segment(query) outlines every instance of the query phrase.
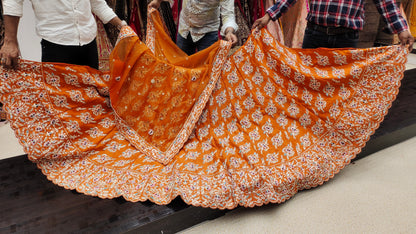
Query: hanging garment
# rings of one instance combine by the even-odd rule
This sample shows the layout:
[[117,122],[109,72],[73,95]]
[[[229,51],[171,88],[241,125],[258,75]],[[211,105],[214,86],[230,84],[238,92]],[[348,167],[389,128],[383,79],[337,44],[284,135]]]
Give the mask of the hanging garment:
[[281,22],[285,46],[293,48],[302,48],[304,34],[307,22],[306,17],[308,12],[307,9],[307,0],[298,0],[296,4],[289,9],[280,19],[280,23]]
[[174,20],[174,24],[177,25],[179,24],[179,17],[182,5],[182,0],[174,0],[172,6],[172,16]]
[[252,9],[250,5],[251,5],[250,2],[252,0],[240,0],[240,1],[242,5],[243,6],[245,19],[247,20],[249,27],[250,28],[251,28],[253,23],[255,23],[252,20],[252,16],[251,9]]
[[177,30],[177,26],[174,22],[173,14],[172,13],[172,9],[169,2],[162,2],[160,6],[160,13],[163,19],[163,20],[165,27],[166,32],[168,32],[168,34],[172,40],[172,41],[176,42]]
[[401,6],[404,14],[403,15],[406,19],[407,21],[410,18],[411,12],[414,2],[414,0],[402,0],[401,2]]
[[138,6],[138,0],[134,0],[130,3],[132,4],[131,9],[130,17],[129,21],[129,25],[132,29],[139,37],[140,39],[142,25],[141,25],[139,17],[140,17],[140,12]]
[[245,42],[251,33],[251,30],[246,19],[242,5],[240,1],[241,0],[236,0],[234,9],[236,22],[238,26],[238,30],[236,31],[237,41],[236,45],[234,46],[242,46]]
[[[281,25],[281,20],[279,19],[275,21],[270,20],[268,24],[267,23],[267,28],[271,35],[282,44],[285,42],[284,37],[283,31]],[[267,0],[265,5],[267,9],[274,5],[274,1],[272,0]]]
[[[110,41],[112,46],[114,46],[116,42],[118,36],[119,30],[117,27],[117,26],[110,24],[105,24],[104,27],[106,31],[106,33]],[[113,10],[117,15],[116,7],[118,10],[120,7],[119,3],[122,3],[122,1],[110,0],[106,0],[106,2]]]
[[411,32],[412,35],[415,36],[416,36],[416,4],[414,3],[413,3],[411,8],[409,20],[408,23],[409,21],[409,28]]
[[246,43],[231,56],[226,57],[231,45],[222,40],[205,50],[188,57],[170,40],[156,11],[152,11],[149,20],[146,46],[129,27],[124,27],[110,59],[110,72],[103,72],[84,66],[26,61],[22,61],[18,70],[0,70],[0,100],[5,106],[10,124],[28,156],[51,181],[68,189],[103,198],[123,197],[130,201],[150,200],[158,204],[167,204],[178,195],[190,205],[224,209],[240,206],[250,207],[286,201],[300,190],[317,186],[330,179],[350,162],[361,149],[383,119],[396,96],[405,67],[407,51],[398,46],[364,49],[291,49],[280,44],[264,29],[252,32]]
[[110,70],[109,65],[109,57],[113,47],[107,35],[106,31],[102,22],[99,18],[95,16],[96,21],[97,25],[97,35],[96,39],[97,43],[97,47],[99,56],[99,70],[106,71]]

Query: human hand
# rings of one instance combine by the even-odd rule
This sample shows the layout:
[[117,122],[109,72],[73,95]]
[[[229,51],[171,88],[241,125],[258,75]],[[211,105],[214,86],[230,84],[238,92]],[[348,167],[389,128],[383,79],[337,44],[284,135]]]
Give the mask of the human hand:
[[1,49],[0,50],[0,63],[4,68],[9,69],[11,68],[16,69],[18,66],[19,61],[20,57],[20,51],[17,40],[9,40],[5,38],[4,43]]
[[152,0],[148,5],[149,8],[153,8],[157,9],[159,8],[162,1],[163,0]]
[[398,37],[400,41],[401,45],[403,48],[407,46],[408,46],[409,51],[412,51],[413,48],[414,38],[408,30],[407,30],[400,32],[398,35]]
[[227,31],[225,36],[225,40],[231,42],[232,44],[233,47],[237,42],[237,37],[234,33],[233,31]]
[[260,30],[261,29],[268,24],[271,19],[270,15],[267,12],[263,17],[258,19],[253,23],[252,28],[253,29],[257,28],[258,29]]

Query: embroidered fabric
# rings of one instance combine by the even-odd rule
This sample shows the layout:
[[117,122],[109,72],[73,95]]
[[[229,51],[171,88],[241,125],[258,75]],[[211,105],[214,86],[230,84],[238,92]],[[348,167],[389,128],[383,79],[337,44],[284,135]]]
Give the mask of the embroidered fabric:
[[[285,47],[274,39],[267,30],[253,31],[245,44],[230,57],[222,56],[230,50],[227,42],[220,42],[190,57],[183,55],[162,29],[162,21],[154,10],[149,17],[147,45],[143,44],[129,27],[123,28],[110,60],[110,72],[98,71],[87,67],[67,64],[22,61],[18,70],[0,70],[0,101],[5,104],[10,124],[29,157],[51,181],[68,189],[103,198],[123,197],[132,202],[150,200],[158,204],[166,204],[179,195],[190,205],[224,209],[231,209],[240,206],[250,207],[282,202],[293,196],[297,191],[317,186],[330,179],[350,162],[361,149],[383,119],[396,96],[405,67],[407,51],[395,46],[365,49],[294,49]],[[178,151],[172,152],[172,157],[160,157],[153,147],[165,150],[178,145]],[[161,126],[163,134],[173,132],[173,138],[163,135],[168,143],[159,144],[155,128]],[[168,107],[166,114],[170,120],[166,126],[158,119]],[[134,143],[138,134],[147,144]],[[123,109],[124,103],[129,103],[127,109]]]

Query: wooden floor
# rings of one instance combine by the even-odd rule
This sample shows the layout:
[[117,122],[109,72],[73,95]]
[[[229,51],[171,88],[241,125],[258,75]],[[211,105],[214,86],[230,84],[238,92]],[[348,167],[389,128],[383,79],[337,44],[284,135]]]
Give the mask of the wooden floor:
[[[16,157],[0,160],[0,233],[130,233],[174,233],[194,225],[200,222],[223,215],[227,211],[200,208],[186,205],[181,199],[177,199],[167,206],[161,206],[148,202],[126,202],[123,198],[113,199],[102,199],[81,194],[60,187],[47,180],[38,168],[24,156]],[[388,115],[361,153],[357,158],[361,158],[375,151],[385,148],[416,135],[416,69],[405,71],[405,77],[402,82],[401,90]]]

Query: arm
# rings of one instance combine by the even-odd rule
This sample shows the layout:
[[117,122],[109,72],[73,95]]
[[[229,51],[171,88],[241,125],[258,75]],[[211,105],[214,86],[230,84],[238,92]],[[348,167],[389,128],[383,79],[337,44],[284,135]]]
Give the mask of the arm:
[[117,16],[115,17],[108,22],[110,24],[116,26],[119,31],[123,26],[127,26],[126,20],[125,22],[123,19],[123,21],[118,17]]
[[256,28],[260,29],[267,25],[268,24],[270,20],[275,20],[281,17],[282,14],[288,11],[288,9],[296,3],[296,0],[281,0],[274,5],[267,9],[266,14],[261,18],[256,20],[253,24],[252,29]]
[[237,42],[237,37],[234,32],[238,30],[238,26],[235,20],[234,9],[234,0],[221,0],[220,3],[220,9],[222,22],[221,35],[225,35],[225,40],[230,41],[234,46]]
[[4,43],[0,51],[0,54],[1,58],[0,63],[6,68],[16,68],[18,64],[18,60],[20,55],[20,51],[17,38],[18,25],[20,20],[20,17],[14,16],[4,15],[4,25],[5,29],[4,38]]
[[396,4],[395,0],[374,0],[374,1],[379,12],[382,16],[386,22],[390,31],[398,35],[400,42],[403,47],[408,46],[409,50],[413,50],[414,37],[409,33],[408,26],[406,21],[401,14],[399,9]]
[[13,68],[17,68],[19,56],[20,56],[20,51],[18,43],[17,35],[19,22],[21,17],[23,13],[23,0],[14,0],[16,1],[8,0],[3,0],[4,14],[4,26],[5,30],[4,35],[4,43],[0,51],[0,62],[6,69]]
[[105,24],[109,23],[115,26],[119,29],[123,26],[127,25],[126,24],[125,22],[119,19],[119,18],[114,12],[107,4],[104,0],[90,0],[92,12],[99,17],[101,21]]

